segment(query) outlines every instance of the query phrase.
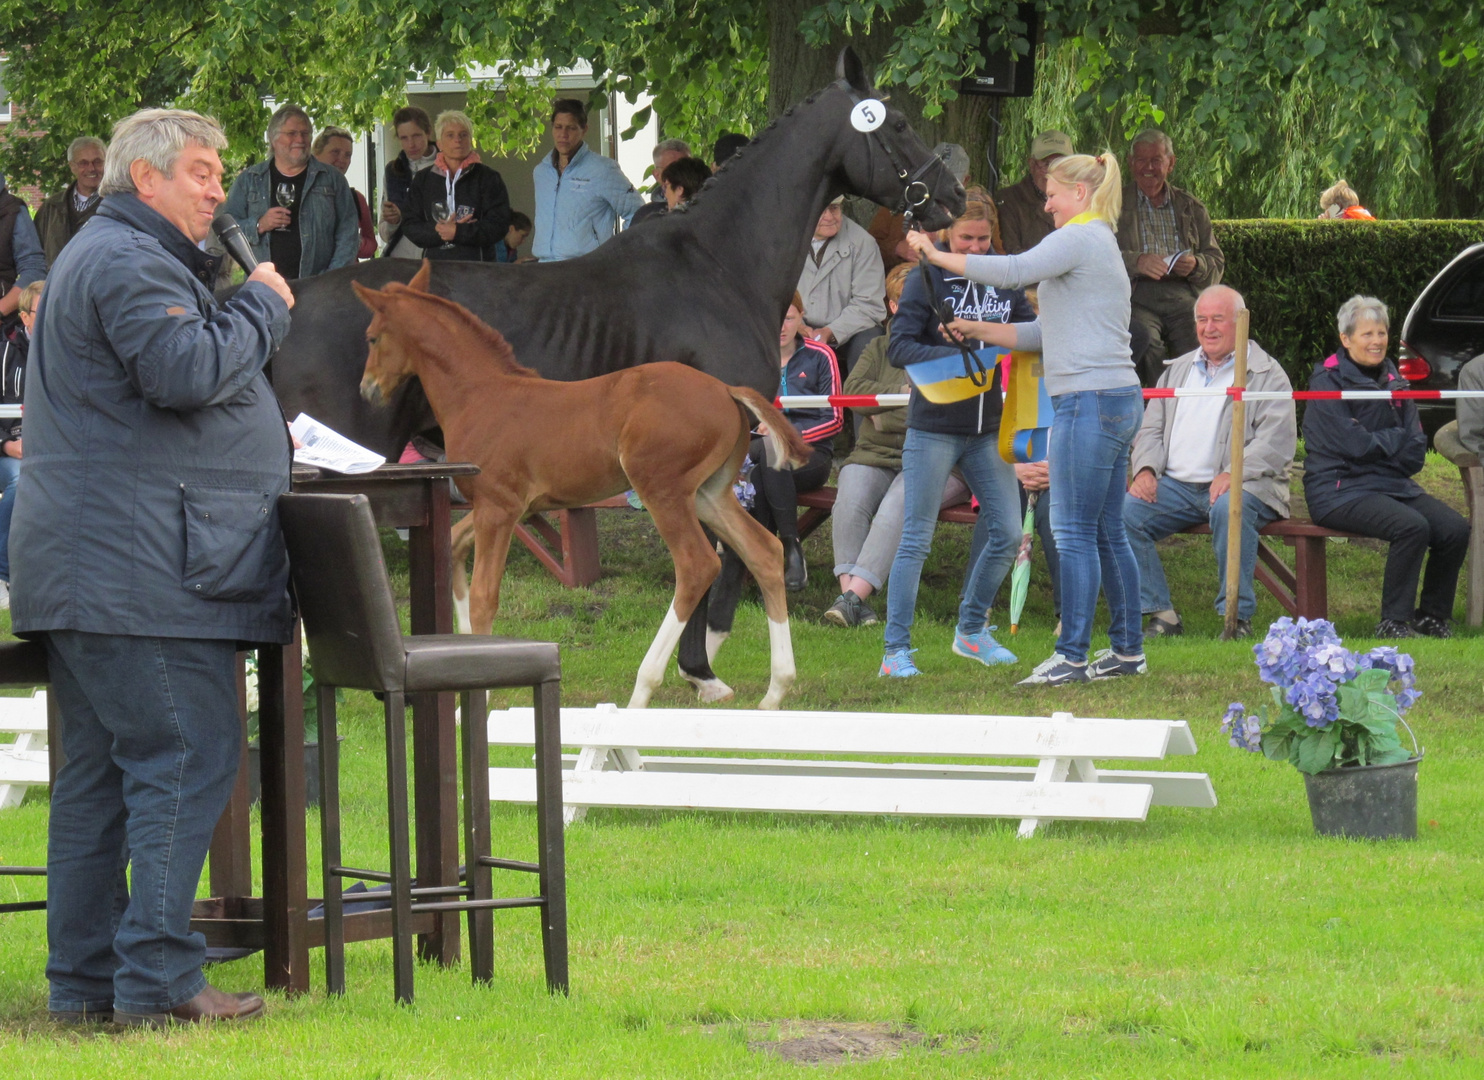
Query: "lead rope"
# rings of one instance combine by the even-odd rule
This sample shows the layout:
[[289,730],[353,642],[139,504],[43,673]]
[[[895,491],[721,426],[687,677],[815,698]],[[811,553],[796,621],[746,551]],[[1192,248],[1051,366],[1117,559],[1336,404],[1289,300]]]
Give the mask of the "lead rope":
[[[975,351],[970,349],[963,339],[950,339],[959,348],[964,367],[964,374],[976,388],[983,388],[988,384],[989,373]],[[921,257],[918,266],[929,301],[931,306],[936,291],[927,258]],[[936,310],[941,326],[945,327],[958,316],[950,299],[944,299]],[[904,213],[904,229],[922,231],[910,209]]]

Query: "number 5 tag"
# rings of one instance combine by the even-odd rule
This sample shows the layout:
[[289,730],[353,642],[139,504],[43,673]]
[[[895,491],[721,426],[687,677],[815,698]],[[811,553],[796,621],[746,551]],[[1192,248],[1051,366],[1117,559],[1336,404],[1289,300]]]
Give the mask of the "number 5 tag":
[[882,101],[874,99],[866,99],[857,103],[851,111],[851,123],[854,129],[863,133],[868,133],[874,131],[881,126],[886,117],[886,109]]

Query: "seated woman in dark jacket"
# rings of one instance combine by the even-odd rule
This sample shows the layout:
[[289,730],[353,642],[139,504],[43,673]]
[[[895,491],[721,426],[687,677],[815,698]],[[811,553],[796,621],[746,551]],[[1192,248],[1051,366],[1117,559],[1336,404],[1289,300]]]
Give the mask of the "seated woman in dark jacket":
[[434,166],[417,174],[411,182],[403,228],[404,236],[423,249],[426,258],[474,261],[496,261],[497,244],[506,237],[511,215],[506,187],[499,173],[482,164],[473,147],[472,123],[462,112],[448,111],[440,114],[434,124],[439,150]]
[[[1302,427],[1307,455],[1304,468],[1305,495],[1312,520],[1324,527],[1387,540],[1390,546],[1383,579],[1381,618],[1376,637],[1448,636],[1458,577],[1468,547],[1469,525],[1458,513],[1425,492],[1411,477],[1423,468],[1427,440],[1411,400],[1317,400],[1308,403]],[[1338,310],[1340,349],[1317,366],[1309,380],[1310,390],[1401,390],[1407,385],[1386,355],[1389,322],[1386,306],[1374,297],[1354,296]],[[1419,575],[1422,579],[1421,598],[1417,594]]]
[[[803,590],[807,582],[807,570],[798,534],[797,494],[818,489],[828,480],[833,464],[833,439],[843,426],[843,408],[829,405],[815,408],[785,409],[784,413],[811,449],[809,462],[796,470],[774,469],[767,464],[762,437],[754,437],[748,459],[754,464],[750,477],[756,492],[751,512],[765,527],[776,533],[784,543],[785,585],[789,591]],[[840,395],[841,382],[835,355],[828,346],[804,337],[803,306],[799,294],[795,291],[780,331],[780,367],[779,396]]]

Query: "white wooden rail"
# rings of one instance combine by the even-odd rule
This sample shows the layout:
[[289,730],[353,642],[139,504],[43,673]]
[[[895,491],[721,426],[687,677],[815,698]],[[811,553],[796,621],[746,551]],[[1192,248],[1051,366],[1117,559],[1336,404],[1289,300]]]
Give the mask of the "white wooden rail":
[[0,809],[18,806],[29,786],[44,786],[50,782],[47,746],[47,696],[45,691],[39,691],[30,697],[0,697],[0,735],[15,734],[14,742],[0,743]]
[[[1098,769],[1092,759],[1158,761],[1171,754],[1195,754],[1195,742],[1185,721],[1080,719],[1063,712],[1048,718],[994,716],[690,709],[628,710],[602,704],[594,709],[562,709],[562,742],[581,751],[565,757],[564,800],[569,823],[591,806],[825,813],[1008,817],[1021,819],[1020,834],[1029,837],[1044,820],[1144,820],[1150,806],[1214,807],[1217,797],[1204,773]],[[530,746],[532,739],[532,709],[491,712],[487,729],[491,745]],[[491,800],[534,804],[536,786],[532,768],[491,768]],[[1036,766],[839,760],[844,754],[891,758],[1001,758],[1037,760]],[[663,756],[647,752],[654,749],[718,753],[830,755],[795,759]]]

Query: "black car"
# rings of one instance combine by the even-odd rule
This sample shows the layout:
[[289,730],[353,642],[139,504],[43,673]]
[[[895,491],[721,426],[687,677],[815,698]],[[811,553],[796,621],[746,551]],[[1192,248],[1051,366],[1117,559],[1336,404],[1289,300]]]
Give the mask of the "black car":
[[[1417,390],[1457,390],[1459,368],[1484,352],[1484,242],[1467,247],[1434,277],[1414,302],[1403,323],[1398,351],[1398,371]],[[1456,404],[1454,400],[1417,401],[1421,420],[1429,438],[1442,426],[1456,417]]]

